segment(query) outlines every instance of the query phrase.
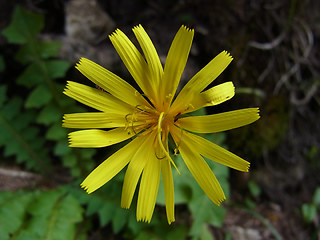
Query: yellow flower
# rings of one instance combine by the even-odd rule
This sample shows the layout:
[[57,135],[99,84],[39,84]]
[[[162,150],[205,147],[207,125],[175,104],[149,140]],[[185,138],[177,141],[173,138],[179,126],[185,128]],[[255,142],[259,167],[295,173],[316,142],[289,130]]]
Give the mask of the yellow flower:
[[112,155],[91,172],[81,185],[88,193],[92,193],[110,180],[128,164],[123,185],[121,203],[122,208],[129,208],[131,204],[136,187],[141,177],[136,212],[138,221],[150,222],[155,206],[161,174],[164,186],[167,218],[169,224],[174,221],[174,188],[171,165],[177,168],[170,156],[168,146],[168,137],[171,135],[179,152],[188,168],[202,189],[214,203],[218,205],[226,199],[221,187],[216,178],[202,156],[240,171],[248,171],[249,163],[228,151],[205,139],[190,132],[201,133],[214,133],[240,127],[256,121],[259,117],[258,108],[249,108],[217,114],[202,116],[191,116],[187,114],[203,107],[217,105],[233,97],[234,89],[232,82],[227,82],[208,89],[204,90],[232,61],[232,57],[225,51],[221,52],[190,80],[174,99],[182,73],[185,67],[193,39],[194,31],[183,26],[178,31],[171,45],[164,68],[162,66],[155,48],[141,25],[132,28],[143,52],[144,57],[122,31],[117,30],[109,36],[112,43],[130,73],[143,93],[138,91],[121,78],[90,60],[82,58],[76,67],[81,73],[104,91],[68,80],[64,93],[78,101],[99,111],[96,112],[64,114],[63,127],[87,129],[69,133],[70,147],[105,147],[132,138],[130,142]]

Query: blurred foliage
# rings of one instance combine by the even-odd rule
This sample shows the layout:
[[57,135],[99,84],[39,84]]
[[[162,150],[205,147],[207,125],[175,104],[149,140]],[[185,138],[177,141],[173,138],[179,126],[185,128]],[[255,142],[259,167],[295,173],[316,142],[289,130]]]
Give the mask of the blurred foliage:
[[307,223],[311,223],[315,221],[319,221],[316,219],[319,215],[320,209],[320,187],[318,187],[315,191],[313,197],[312,202],[303,204],[301,209],[304,221]]
[[[55,59],[62,43],[56,42],[45,42],[37,39],[37,35],[40,33],[44,26],[44,16],[40,14],[30,12],[18,6],[15,10],[10,25],[1,32],[7,39],[9,43],[21,45],[15,56],[17,63],[25,65],[25,69],[17,78],[15,84],[22,87],[23,91],[28,91],[26,96],[18,92],[11,90],[13,96],[7,96],[4,101],[4,106],[1,110],[1,123],[0,127],[3,133],[0,142],[0,146],[5,146],[5,156],[15,155],[18,163],[25,162],[27,168],[42,172],[47,175],[51,173],[52,168],[50,159],[52,154],[62,160],[63,164],[70,169],[73,176],[78,176],[82,175],[92,168],[92,164],[90,160],[95,150],[86,150],[81,152],[81,159],[77,159],[75,151],[67,147],[67,130],[61,127],[61,120],[62,114],[66,109],[73,110],[79,109],[74,102],[61,96],[64,85],[55,80],[65,76],[67,71],[70,67],[70,63],[63,60]],[[52,140],[55,145],[51,153],[47,147]],[[2,86],[5,90],[7,86]]]
[[0,238],[4,240],[11,239],[23,240],[28,239],[40,240],[47,239],[53,240],[70,239],[85,239],[85,235],[78,235],[76,225],[78,223],[82,220],[82,207],[75,198],[64,190],[59,188],[54,190],[29,192],[24,191],[10,192],[2,192],[0,195]]
[[[190,219],[179,219],[180,212],[176,210],[177,222],[168,226],[164,210],[164,190],[160,189],[158,197],[158,206],[150,224],[138,223],[135,218],[134,208],[128,211],[120,208],[120,200],[124,171],[119,174],[109,183],[93,194],[89,195],[79,187],[79,183],[88,172],[94,168],[92,158],[96,152],[91,149],[76,150],[68,147],[67,138],[67,130],[61,127],[62,114],[68,112],[80,112],[85,111],[73,101],[62,95],[64,84],[58,80],[66,76],[70,63],[57,58],[58,52],[61,46],[60,42],[38,40],[38,36],[44,27],[44,15],[28,11],[18,6],[14,12],[10,25],[2,31],[2,35],[6,37],[10,46],[19,47],[14,58],[17,64],[23,66],[23,70],[18,76],[14,82],[1,82],[0,89],[0,146],[3,150],[4,160],[15,159],[14,164],[21,167],[41,174],[52,181],[49,190],[22,190],[14,192],[0,192],[0,239],[86,239],[89,231],[94,231],[98,228],[111,228],[110,236],[120,235],[124,238],[131,239],[170,239],[174,240],[183,239],[190,235],[194,239],[213,239],[209,226],[221,227],[226,213],[225,208],[215,206],[200,188],[187,169],[179,155],[175,159],[179,168],[181,175],[174,171],[175,193],[176,208],[186,206],[191,215]],[[207,159],[208,163],[218,178],[227,196],[229,195],[228,168]],[[221,133],[204,135],[204,137],[220,145],[224,143],[225,135]],[[68,169],[71,176],[67,178],[62,186],[56,187],[55,179],[66,178],[60,174],[69,174],[62,169]],[[0,73],[6,70],[5,58],[0,55]],[[98,219],[99,225],[92,224]]]

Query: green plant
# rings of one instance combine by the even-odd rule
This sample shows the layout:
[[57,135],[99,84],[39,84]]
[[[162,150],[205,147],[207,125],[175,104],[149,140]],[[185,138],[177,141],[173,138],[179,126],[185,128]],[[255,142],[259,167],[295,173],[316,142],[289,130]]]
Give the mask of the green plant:
[[28,192],[24,191],[12,192],[2,192],[0,195],[0,239],[4,240],[11,239],[21,240],[28,239],[41,240],[46,239],[50,240],[71,239],[85,239],[84,232],[81,232],[77,224],[82,220],[82,208],[74,196],[67,193],[64,188],[54,189],[55,190]]
[[304,203],[301,208],[302,215],[305,222],[307,223],[311,223],[316,220],[317,215],[319,214],[320,208],[320,187],[318,187],[315,191],[313,197],[313,198],[311,203]]
[[[26,66],[24,70],[17,79],[15,83],[8,83],[9,87],[14,88],[15,84],[27,90],[27,96],[13,91],[13,96],[8,96],[4,107],[1,111],[1,125],[4,135],[0,141],[0,146],[3,145],[7,156],[12,155],[16,156],[19,163],[24,162],[29,169],[33,169],[41,172],[45,174],[50,174],[52,158],[52,154],[62,160],[63,164],[70,169],[73,176],[78,176],[85,174],[88,169],[92,167],[92,161],[85,161],[90,159],[94,152],[93,150],[86,150],[78,154],[67,146],[67,131],[61,127],[61,118],[65,108],[72,109],[77,108],[74,102],[62,97],[63,84],[61,84],[56,79],[63,78],[70,67],[70,63],[56,58],[59,50],[61,46],[61,42],[43,41],[36,38],[44,26],[44,15],[30,12],[18,6],[15,10],[10,25],[1,32],[8,40],[9,44],[17,44],[21,46],[15,57],[17,62]],[[53,151],[49,151],[47,147],[51,141],[55,142]]]

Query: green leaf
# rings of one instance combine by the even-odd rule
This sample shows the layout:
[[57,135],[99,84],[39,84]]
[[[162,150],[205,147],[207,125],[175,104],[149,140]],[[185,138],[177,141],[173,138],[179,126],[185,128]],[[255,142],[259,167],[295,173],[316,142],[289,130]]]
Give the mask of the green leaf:
[[60,122],[57,123],[59,124],[55,124],[50,127],[46,134],[46,138],[50,140],[57,140],[66,139],[67,134],[67,130],[61,126]]
[[120,208],[116,208],[115,211],[115,212],[112,218],[112,225],[113,231],[115,234],[119,233],[122,228],[123,230],[123,228],[127,222],[128,221],[128,217],[129,211]]
[[21,6],[17,6],[14,11],[12,19],[10,25],[2,31],[2,34],[8,39],[9,43],[13,43],[22,44],[27,42],[30,41],[36,37],[36,35],[40,33],[44,26],[44,19],[43,15],[35,13],[33,13],[20,7]]
[[317,214],[317,210],[315,205],[313,204],[303,204],[302,207],[302,214],[304,219],[307,223],[311,223],[315,218]]
[[128,225],[128,227],[134,235],[138,235],[141,231],[142,232],[141,230],[143,226],[141,223],[142,222],[137,222],[136,217],[134,214],[129,214]]
[[25,220],[24,224],[17,234],[16,239],[37,239],[50,240],[71,239],[75,239],[76,231],[76,224],[82,220],[82,209],[79,203],[72,195],[66,194],[60,190],[51,190],[53,191],[39,192],[34,195],[33,201],[25,208],[30,217]]
[[75,156],[72,154],[72,150],[69,146],[68,148],[68,143],[66,139],[65,140],[61,139],[57,142],[57,143],[54,149],[54,154],[58,156],[64,156],[68,154],[69,155],[71,155],[70,157],[68,156],[68,159],[64,165],[70,167],[74,166],[76,163]]
[[200,235],[199,239],[202,240],[213,240],[215,239],[213,235],[209,229],[207,224],[203,224]]
[[192,225],[190,232],[190,235],[195,236],[200,236],[201,234],[201,230],[204,224],[210,224],[217,227],[221,227],[223,222],[226,211],[223,207],[219,207],[215,205],[210,200],[206,195],[199,193],[188,205],[194,219]]
[[32,194],[28,193],[24,193],[20,192],[1,192],[0,195],[0,233],[1,239],[9,239],[9,236],[16,232],[22,225],[25,221],[27,216],[26,215],[26,210],[28,205],[32,200]]
[[260,195],[261,191],[261,190],[259,186],[256,182],[252,181],[249,181],[248,183],[248,187],[250,192],[252,196],[256,197]]
[[312,201],[314,205],[317,205],[315,206],[320,207],[320,187],[318,187],[315,192],[313,197],[313,201]]
[[49,165],[47,153],[48,153],[48,148],[44,147],[44,141],[42,136],[39,136],[39,130],[33,126],[30,126],[37,113],[31,110],[24,112],[22,108],[22,100],[18,98],[12,98],[11,100],[6,102],[0,110],[0,147],[4,147],[4,156],[15,156],[18,162],[26,162],[27,168],[39,171],[40,169],[46,173],[47,165]]
[[28,108],[38,108],[43,106],[49,103],[49,102],[52,98],[51,92],[49,90],[45,85],[41,85],[34,89],[28,97],[26,101],[25,106]]
[[11,120],[21,111],[22,100],[19,98],[13,98],[9,101],[5,102],[4,107],[0,109],[0,113],[4,116],[5,116],[6,119],[10,121]]
[[48,59],[48,58],[57,56],[58,53],[61,46],[61,42],[56,42],[50,41],[52,42],[47,42],[36,40],[35,39],[32,43],[26,44],[22,46],[18,52],[15,57],[20,63],[25,64],[40,60],[41,59]]
[[41,42],[39,45],[39,49],[40,55],[43,59],[47,59],[48,58],[57,56],[60,49],[62,45],[62,43],[61,42],[53,41],[49,41],[45,42]]
[[37,122],[45,125],[49,125],[53,123],[61,122],[62,116],[60,111],[53,103],[46,105],[40,112],[36,120]]
[[31,88],[38,85],[38,84],[43,83],[45,82],[45,78],[39,65],[40,64],[34,63],[33,63],[29,65],[28,66],[21,75],[17,78],[16,82],[20,85],[24,86],[28,88]]
[[88,202],[88,206],[86,211],[86,215],[89,216],[97,212],[100,212],[100,209],[103,207],[104,203],[102,199],[98,196],[97,195],[98,194],[93,195],[89,195],[92,197],[87,200],[89,200]]
[[51,60],[45,62],[46,68],[49,78],[61,78],[65,76],[68,69],[69,69],[71,65],[69,62],[62,60]]
[[115,210],[114,205],[109,202],[105,201],[99,211],[99,215],[100,225],[102,227],[106,226],[111,220],[113,218]]

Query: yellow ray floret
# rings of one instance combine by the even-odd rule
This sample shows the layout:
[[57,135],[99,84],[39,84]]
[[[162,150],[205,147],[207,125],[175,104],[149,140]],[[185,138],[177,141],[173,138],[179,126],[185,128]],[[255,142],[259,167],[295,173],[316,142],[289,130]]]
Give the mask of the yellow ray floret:
[[131,158],[139,147],[141,143],[145,140],[141,138],[137,138],[122,148],[112,155],[91,172],[87,177],[81,184],[81,185],[88,193],[92,193],[103,185],[111,179],[128,164]]
[[234,96],[235,92],[235,90],[234,86],[232,82],[227,82],[213,87],[203,92],[199,93],[193,93],[195,94],[189,98],[193,100],[190,100],[188,104],[187,102],[185,105],[185,112],[195,111],[196,110],[205,107],[217,105],[222,103],[230,99]]
[[132,106],[143,105],[149,105],[147,101],[143,98],[139,92],[129,84],[118,76],[114,74],[106,69],[91,61],[85,58],[81,58],[79,62],[76,67],[80,72],[94,83],[99,86],[112,95],[122,101],[127,103]]
[[181,141],[177,130],[173,132],[173,137],[176,143],[179,144],[179,149],[181,153],[183,159],[191,173],[205,193],[206,193],[211,200],[213,202],[217,205],[220,205],[221,202],[225,200],[225,196],[221,187],[219,183],[214,175],[212,171],[205,161],[198,152],[196,148],[186,141]]
[[135,133],[138,133],[132,130],[125,130],[125,128],[116,128],[111,130],[107,131],[95,129],[83,130],[71,132],[69,135],[69,139],[70,147],[96,148],[109,146],[123,141],[128,139],[133,136],[137,134]]
[[[171,111],[176,111],[180,112],[184,110],[188,104],[188,100],[192,100],[193,96],[195,96],[205,89],[208,85],[218,77],[230,63],[233,59],[227,51],[223,51],[212,60],[203,68],[186,84],[178,95],[171,108]],[[187,101],[187,103],[184,102]]]
[[202,116],[194,116],[190,117],[180,118],[177,122],[182,128],[193,132],[202,133],[213,133],[220,132],[240,127],[246,125],[250,124],[259,119],[259,108],[248,108],[246,109],[236,110],[217,114]]
[[[62,126],[68,128],[83,128],[81,129],[90,128],[109,128],[122,127],[126,127],[127,123],[125,116],[123,114],[115,114],[111,115],[110,113],[104,112],[90,112],[86,113],[81,113],[65,114],[63,117],[63,122]],[[133,123],[136,125],[139,123]]]

